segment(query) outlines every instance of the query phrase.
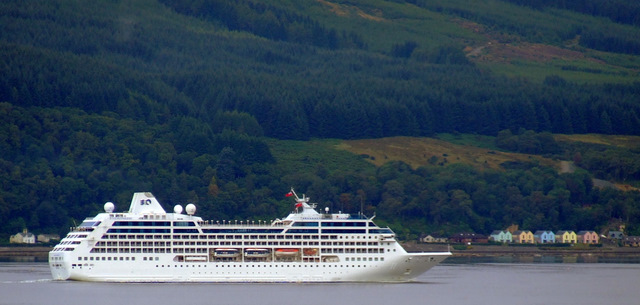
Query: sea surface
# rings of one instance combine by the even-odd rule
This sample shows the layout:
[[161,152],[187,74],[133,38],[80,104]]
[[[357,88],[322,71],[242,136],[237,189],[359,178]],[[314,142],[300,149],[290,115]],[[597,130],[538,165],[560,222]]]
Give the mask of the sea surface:
[[143,284],[75,282],[69,281],[52,281],[46,262],[0,262],[0,305],[26,304],[33,305],[39,304],[92,305],[114,304],[123,305],[128,304],[180,305],[187,304],[222,304],[273,305],[292,304],[310,305],[321,304],[386,304],[390,305],[411,304],[436,304],[440,305],[471,304],[510,304],[525,305],[529,304],[632,305],[640,304],[640,264],[614,263],[477,263],[452,260],[435,267],[411,283],[391,284],[386,283],[258,284],[163,283]]

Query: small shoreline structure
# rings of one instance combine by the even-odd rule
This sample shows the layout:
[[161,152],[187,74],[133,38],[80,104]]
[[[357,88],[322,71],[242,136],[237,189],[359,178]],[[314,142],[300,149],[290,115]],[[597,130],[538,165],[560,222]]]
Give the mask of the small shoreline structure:
[[613,246],[591,247],[554,247],[547,245],[530,246],[508,245],[480,245],[476,244],[468,245],[428,244],[412,242],[403,243],[403,247],[409,251],[438,251],[444,249],[450,248],[453,256],[445,262],[479,262],[483,261],[492,262],[512,262],[525,263],[529,262],[558,263],[574,263],[578,262],[593,263],[613,263],[617,262],[626,263],[640,263],[640,248],[636,247],[623,247]]

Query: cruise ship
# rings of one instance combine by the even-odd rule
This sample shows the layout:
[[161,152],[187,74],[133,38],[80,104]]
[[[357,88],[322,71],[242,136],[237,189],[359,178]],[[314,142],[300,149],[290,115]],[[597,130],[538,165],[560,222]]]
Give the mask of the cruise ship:
[[450,256],[452,252],[432,252],[408,253],[398,242],[392,229],[377,227],[372,218],[342,213],[318,212],[307,196],[298,197],[293,189],[286,195],[295,199],[295,209],[285,218],[272,221],[206,221],[195,215],[196,209],[192,203],[185,206],[184,213],[181,205],[175,205],[173,213],[167,213],[150,192],[134,193],[128,212],[114,213],[114,204],[108,201],[104,206],[104,212],[85,220],[77,227],[73,228],[49,254],[49,265],[54,280],[100,281],[109,282],[404,282],[412,280]]

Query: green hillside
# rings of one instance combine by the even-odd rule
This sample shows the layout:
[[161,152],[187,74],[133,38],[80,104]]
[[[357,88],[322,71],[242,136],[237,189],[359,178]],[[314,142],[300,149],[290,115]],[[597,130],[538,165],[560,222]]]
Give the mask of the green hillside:
[[496,0],[475,1],[455,0],[430,1],[302,1],[306,5],[296,4],[301,1],[275,1],[284,7],[295,8],[339,29],[349,29],[360,35],[372,51],[390,53],[394,47],[408,41],[415,42],[417,46],[413,57],[417,59],[427,57],[437,48],[453,45],[462,49],[469,58],[483,67],[499,73],[542,81],[548,75],[559,75],[567,79],[579,82],[636,82],[638,74],[640,46],[638,25],[614,19],[601,18],[608,11],[616,10],[607,14],[624,18],[624,14],[637,15],[640,10],[639,6],[619,1],[613,3],[605,1],[585,1],[595,8],[593,13],[571,7],[561,9],[551,1],[545,4],[540,1]]
[[[638,145],[616,146],[556,140],[550,134],[640,135],[640,28],[628,14],[639,8],[624,1],[583,0],[596,9],[521,0],[445,1],[209,0],[123,0],[88,2],[65,0],[13,0],[0,3],[0,204],[0,238],[21,230],[25,226],[36,232],[65,232],[68,227],[97,212],[105,201],[113,201],[124,210],[133,191],[150,190],[166,204],[196,202],[203,217],[219,219],[276,218],[291,209],[282,196],[292,186],[334,209],[355,212],[362,208],[410,237],[426,231],[488,231],[515,223],[525,227],[605,229],[610,222],[626,222],[630,231],[640,233],[638,192],[593,188],[591,177],[638,186]],[[380,157],[338,149],[343,140],[436,136],[451,135],[451,142],[474,137],[469,144],[507,153],[525,153],[539,157],[497,162],[480,168],[439,155],[422,166],[400,162],[380,162]],[[571,160],[585,170],[561,175],[547,163],[535,160]]]

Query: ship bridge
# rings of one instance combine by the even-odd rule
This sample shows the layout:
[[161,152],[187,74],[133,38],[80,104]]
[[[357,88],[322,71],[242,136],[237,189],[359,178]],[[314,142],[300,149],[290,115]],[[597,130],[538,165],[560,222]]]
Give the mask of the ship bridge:
[[[303,193],[302,199],[294,192],[293,188],[290,193],[295,197],[296,202],[295,207],[295,211],[288,215],[284,220],[285,224],[292,221],[307,220],[334,219],[352,219],[351,215],[346,213],[329,213],[329,209],[327,206],[325,209],[325,213],[319,213],[316,211],[317,203],[310,203],[310,197],[306,197]],[[359,219],[367,219],[363,217]]]

